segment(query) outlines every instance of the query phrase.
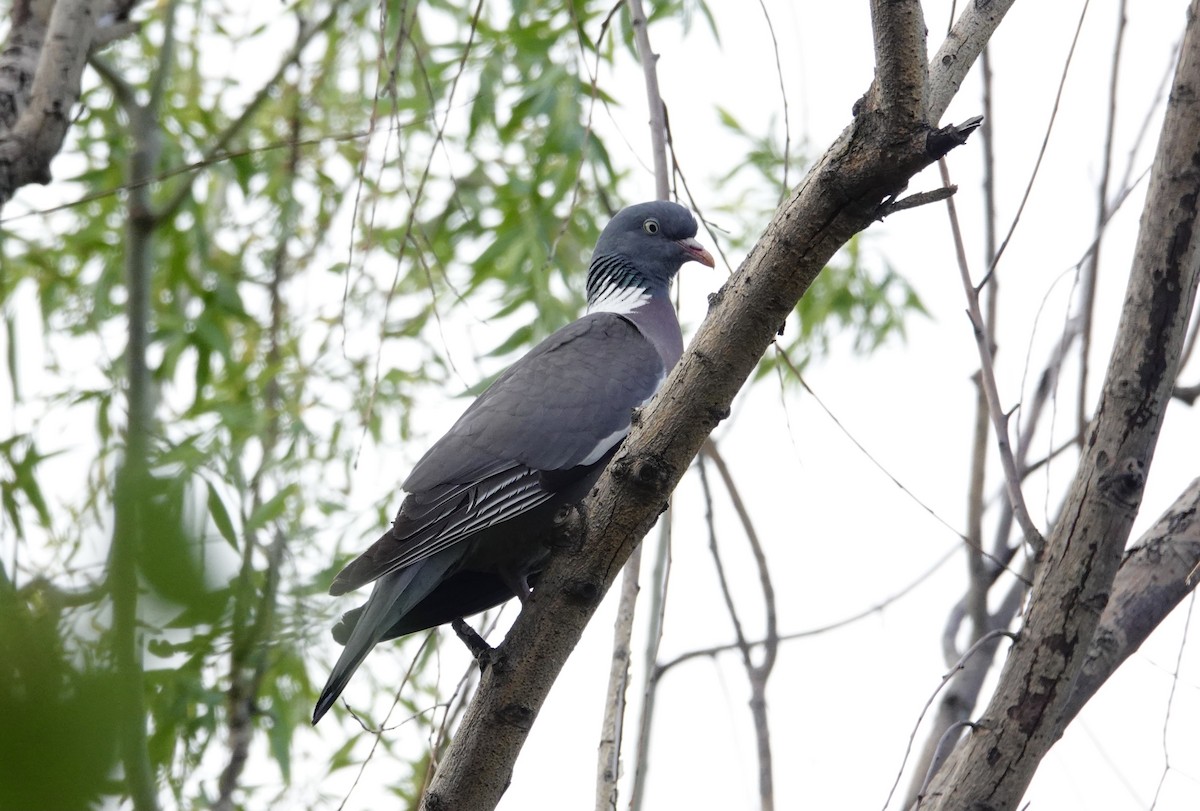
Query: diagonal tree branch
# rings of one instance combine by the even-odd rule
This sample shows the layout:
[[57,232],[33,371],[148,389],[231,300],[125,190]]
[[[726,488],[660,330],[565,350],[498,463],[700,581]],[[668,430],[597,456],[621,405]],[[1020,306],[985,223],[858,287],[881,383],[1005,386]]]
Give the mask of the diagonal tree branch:
[[1087,656],[1064,710],[1060,724],[1065,727],[1100,687],[1184,598],[1195,590],[1198,581],[1197,568],[1200,564],[1200,477],[1192,482],[1159,519],[1141,538],[1139,544],[1127,553],[1113,581],[1112,593],[1088,650]]
[[1177,368],[1200,273],[1200,151],[1193,135],[1200,127],[1200,0],[1193,1],[1144,210],[1138,244],[1115,345],[1096,416],[1086,436],[1080,462],[1064,508],[1039,565],[1025,627],[1002,672],[999,687],[983,717],[934,782],[924,807],[935,809],[1015,809],[1042,757],[1063,732],[1072,684],[1083,667],[1136,513]]
[[[909,102],[885,113],[875,109],[863,109],[780,208],[741,267],[711,300],[710,312],[691,345],[579,511],[561,516],[564,531],[578,538],[577,522],[586,525],[587,542],[560,548],[481,681],[480,687],[422,804],[427,811],[489,809],[495,806],[511,778],[513,765],[545,697],[586,624],[631,551],[655,521],[671,491],[713,428],[729,413],[730,404],[802,294],[841,245],[876,220],[881,203],[900,192],[912,176],[958,144],[976,125],[931,132],[924,122],[928,116]],[[889,55],[895,43],[877,37],[877,52]],[[949,103],[935,97],[930,105]]]
[[979,56],[1015,0],[992,0],[992,2],[968,2],[940,48],[930,61],[928,83],[926,92],[928,121],[932,124],[939,122],[975,61]]
[[[1030,517],[1021,488],[1021,478],[1013,453],[1009,423],[1009,413],[1002,408],[995,375],[991,339],[980,305],[979,289],[971,281],[966,255],[953,197],[946,200],[961,278],[968,301],[967,313],[972,327],[980,358],[979,385],[985,396],[988,411],[997,440],[997,446],[1003,471],[1008,502],[1029,546],[1036,552],[1043,546],[1044,539]],[[938,160],[943,184],[947,187],[951,186],[946,161]],[[982,283],[986,286],[990,273]]]

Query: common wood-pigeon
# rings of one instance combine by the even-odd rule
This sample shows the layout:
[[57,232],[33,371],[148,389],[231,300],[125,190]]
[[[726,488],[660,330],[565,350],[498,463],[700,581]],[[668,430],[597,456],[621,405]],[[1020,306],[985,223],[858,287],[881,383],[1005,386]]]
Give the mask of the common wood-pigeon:
[[583,499],[630,430],[632,410],[651,399],[682,353],[682,333],[668,294],[670,282],[685,262],[694,261],[713,267],[713,257],[696,241],[697,225],[689,211],[676,203],[657,201],[626,207],[602,231],[591,260],[586,285],[589,312],[542,341],[500,376],[418,462],[402,486],[404,499],[390,530],[336,576],[329,593],[339,595],[373,582],[375,587],[365,605],[344,614],[333,634],[345,646],[314,709],[314,725],[331,707],[364,657],[377,643],[483,611],[516,596],[524,600],[550,553],[545,541],[558,509]]

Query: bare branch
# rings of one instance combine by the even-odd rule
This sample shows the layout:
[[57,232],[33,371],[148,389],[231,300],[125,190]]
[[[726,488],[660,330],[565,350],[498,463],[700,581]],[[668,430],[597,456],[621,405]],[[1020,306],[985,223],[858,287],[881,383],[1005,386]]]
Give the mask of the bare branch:
[[1197,583],[1196,568],[1200,563],[1200,478],[1194,480],[1126,555],[1113,581],[1112,594],[1104,610],[1069,701],[1063,710],[1061,724],[1065,727],[1099,688],[1140,645],[1173,609],[1195,590]]
[[641,546],[624,566],[621,590],[614,627],[614,636],[601,737],[598,749],[595,811],[616,811],[618,800],[618,780],[620,776],[620,757],[626,706],[634,615],[639,588],[641,554]]
[[711,431],[729,412],[730,404],[806,288],[848,238],[871,224],[882,201],[899,193],[913,175],[934,161],[927,148],[932,133],[922,124],[896,124],[875,110],[861,111],[780,208],[741,267],[711,299],[710,311],[694,340],[581,507],[588,541],[556,550],[536,589],[497,653],[497,662],[483,674],[479,691],[463,719],[447,757],[422,801],[426,811],[492,809],[509,781],[515,759],[550,688],[593,612],[631,551],[656,520],[668,496]]
[[[789,633],[780,634],[778,638],[781,643],[825,634],[842,628],[879,613],[911,592],[924,583],[949,560],[957,551],[957,547],[952,547],[938,559],[925,571],[898,591],[869,607],[849,616],[817,627]],[[713,657],[723,653],[740,649],[739,643],[734,642],[698,650],[689,651],[657,666],[654,672],[656,680],[676,666],[698,658]],[[749,643],[752,648],[765,644],[766,640],[757,640]]]
[[1138,507],[1175,375],[1200,272],[1200,217],[1193,202],[1200,193],[1194,134],[1200,126],[1200,26],[1197,22],[1200,0],[1194,0],[1189,11],[1184,41],[1151,177],[1133,269],[1097,415],[1086,438],[1077,473],[1037,574],[1024,632],[1007,660],[999,686],[975,733],[955,752],[930,789],[930,808],[1015,807],[1044,754],[1061,733],[1072,694],[1061,686],[1072,684],[1087,660],[1088,648],[1111,590],[1123,548]]
[[712,500],[704,465],[699,465],[706,503],[706,518],[709,530],[710,547],[717,570],[722,595],[734,626],[735,634],[751,690],[750,707],[754,726],[759,767],[759,787],[760,805],[763,811],[771,811],[774,807],[773,768],[766,700],[767,682],[777,657],[779,641],[777,630],[774,589],[771,582],[764,552],[748,512],[732,477],[714,442],[709,438],[705,443],[700,457],[702,461],[711,460],[718,471],[746,532],[759,574],[766,612],[766,637],[763,644],[764,651],[761,663],[755,664],[751,655],[751,646],[745,637],[718,550],[713,517]]
[[892,125],[910,125],[925,122],[925,86],[927,78],[926,28],[919,0],[871,0],[871,11],[874,37],[875,75],[873,106],[880,110]]
[[784,200],[790,188],[789,180],[791,135],[789,107],[778,40],[772,20],[768,9],[765,0],[758,0],[771,39],[780,94],[780,99],[784,128],[784,142],[782,160],[782,174],[780,190],[780,203]]
[[1075,33],[1061,74],[1053,105],[1040,148],[1020,203],[1005,236],[994,253],[989,257],[990,263],[988,270],[979,286],[984,287],[994,274],[1000,259],[1015,232],[1030,196],[1048,147],[1051,134],[1057,118],[1066,81],[1087,12],[1090,0],[1085,0],[1081,10]]
[[[953,198],[948,198],[947,204],[961,277],[968,302],[968,312],[980,356],[980,382],[987,400],[1005,478],[1007,495],[1017,521],[1021,527],[1027,543],[1035,550],[1041,549],[1043,541],[1040,531],[1034,525],[1026,507],[1020,485],[1021,480],[1014,461],[1008,427],[1008,415],[1001,405],[994,371],[990,338],[980,308],[978,290],[971,280]],[[947,165],[943,159],[938,161],[944,185],[950,185]]]
[[1190,405],[1194,405],[1197,398],[1200,397],[1200,384],[1183,387],[1176,386],[1172,393],[1173,397],[1182,401]]
[[[911,807],[926,791],[930,782],[954,749],[949,744],[958,740],[946,737],[951,728],[961,728],[970,718],[999,648],[995,645],[989,645],[967,661],[944,690],[924,748],[913,772],[904,808]],[[1013,581],[997,611],[988,618],[991,631],[1007,628],[1015,618],[1027,592],[1025,582]],[[954,623],[953,614],[965,615],[965,598],[954,608],[950,625]]]
[[666,131],[665,111],[659,89],[656,68],[658,55],[653,53],[649,39],[646,16],[640,0],[626,0],[629,11],[639,58],[643,71],[649,109],[649,120],[655,179],[656,199],[665,200],[669,198],[669,174],[667,166]]
[[773,667],[777,652],[778,632],[775,593],[764,549],[751,517],[730,470],[714,441],[710,438],[704,444],[702,454],[713,462],[729,495],[747,538],[756,566],[763,595],[766,632],[764,658],[757,668],[768,673]]
[[968,648],[960,658],[942,677],[941,682],[927,700],[915,723],[897,774],[883,807],[885,810],[889,806],[902,776],[919,727],[925,716],[939,693],[967,664],[972,658],[989,645],[997,644],[1000,638],[1005,637],[1016,640],[1016,635],[1006,630],[998,629],[984,635]]
[[965,2],[963,11],[934,57],[930,60],[928,82],[925,98],[928,122],[935,126],[940,120],[970,69],[1013,4],[1016,0],[994,0],[990,2]]
[[656,691],[659,671],[656,666],[661,638],[670,573],[671,549],[672,510],[668,508],[659,524],[658,550],[652,581],[650,585],[650,627],[648,631],[644,659],[646,664],[636,754],[634,760],[634,780],[629,806],[632,811],[641,810],[649,764],[649,743],[656,702]]
[[882,219],[895,213],[917,207],[946,200],[957,192],[958,188],[952,185],[913,194],[885,204],[880,209],[878,216]]
[[1109,182],[1112,169],[1120,61],[1126,25],[1126,0],[1121,0],[1118,7],[1118,21],[1115,46],[1111,63],[1105,136],[1101,175],[1098,185],[1098,196],[1095,243],[1081,271],[1080,286],[1080,367],[1076,407],[1077,436],[1083,437],[1090,416],[1087,409],[1089,360],[1092,343],[1092,332],[1101,245],[1108,218]]

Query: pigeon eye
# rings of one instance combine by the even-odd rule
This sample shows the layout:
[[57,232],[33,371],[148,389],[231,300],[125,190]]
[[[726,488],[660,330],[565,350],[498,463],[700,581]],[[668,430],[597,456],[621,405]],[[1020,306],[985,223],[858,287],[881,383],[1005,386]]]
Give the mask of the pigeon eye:
[[646,220],[643,224],[643,230],[648,234],[653,235],[658,233],[660,229],[659,223],[655,219],[651,218]]

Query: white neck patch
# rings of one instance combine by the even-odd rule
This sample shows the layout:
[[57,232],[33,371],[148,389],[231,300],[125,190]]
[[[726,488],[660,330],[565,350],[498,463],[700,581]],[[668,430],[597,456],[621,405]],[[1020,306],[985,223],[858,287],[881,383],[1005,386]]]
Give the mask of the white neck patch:
[[622,287],[613,282],[609,282],[588,306],[587,313],[606,312],[621,314],[627,314],[636,310],[650,300],[650,294],[646,289],[634,286]]

